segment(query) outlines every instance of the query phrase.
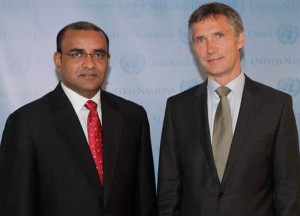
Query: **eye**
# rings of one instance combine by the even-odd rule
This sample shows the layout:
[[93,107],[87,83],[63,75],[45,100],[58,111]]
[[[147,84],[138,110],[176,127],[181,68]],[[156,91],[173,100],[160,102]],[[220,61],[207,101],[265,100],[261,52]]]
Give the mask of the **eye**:
[[94,58],[99,59],[105,58],[107,55],[106,53],[102,52],[95,52],[92,54]]
[[84,55],[84,53],[82,52],[77,51],[73,51],[68,54],[73,58],[77,59],[83,57]]
[[216,37],[219,38],[223,38],[224,36],[224,34],[222,33],[216,33]]
[[200,44],[204,42],[204,38],[202,37],[196,37],[194,41],[196,44]]

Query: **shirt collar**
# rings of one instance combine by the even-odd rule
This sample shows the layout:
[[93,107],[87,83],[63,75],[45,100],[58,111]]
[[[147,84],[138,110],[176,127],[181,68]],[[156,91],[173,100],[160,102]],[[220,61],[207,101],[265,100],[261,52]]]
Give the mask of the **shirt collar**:
[[101,103],[100,104],[101,91],[99,90],[93,98],[89,99],[86,98],[80,95],[76,92],[72,90],[66,86],[61,82],[61,85],[63,89],[71,103],[76,113],[80,113],[79,112],[84,106],[87,101],[90,100],[91,100],[98,104],[97,105],[98,108],[96,109],[100,109]]
[[[226,86],[227,87],[230,89],[232,94],[234,94],[239,97],[242,97],[243,90],[244,88],[245,80],[245,76],[243,70],[238,77],[237,77],[233,80],[229,82]],[[220,84],[210,78],[208,78],[208,85],[207,83],[208,95],[209,93],[211,97],[215,97],[214,96],[218,97],[215,91],[220,85]]]

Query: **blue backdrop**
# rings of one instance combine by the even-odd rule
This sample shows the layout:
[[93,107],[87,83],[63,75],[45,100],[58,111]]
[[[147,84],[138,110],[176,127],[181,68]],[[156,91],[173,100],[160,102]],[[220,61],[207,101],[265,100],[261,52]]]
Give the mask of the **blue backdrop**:
[[[111,57],[110,68],[105,86],[106,90],[136,102],[144,106],[148,114],[151,130],[151,134],[156,172],[159,152],[159,144],[166,99],[171,96],[203,81],[189,45],[187,24],[190,14],[202,4],[211,1],[193,0],[52,0],[0,0],[0,110],[0,136],[9,114],[19,107],[42,96],[56,86],[58,81],[53,61],[53,54],[56,48],[55,41],[56,35],[60,29],[69,23],[82,20],[92,22],[104,29],[107,33],[111,42]],[[300,121],[300,38],[300,0],[225,0],[219,1],[230,5],[240,12],[245,25],[246,45],[242,62],[245,73],[253,79],[288,93],[293,97],[295,113],[299,129]]]

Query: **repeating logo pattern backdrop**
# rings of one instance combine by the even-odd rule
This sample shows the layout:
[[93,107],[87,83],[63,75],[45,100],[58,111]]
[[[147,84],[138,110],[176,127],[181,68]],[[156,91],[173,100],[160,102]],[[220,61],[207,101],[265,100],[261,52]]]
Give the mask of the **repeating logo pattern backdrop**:
[[[54,0],[50,1],[18,0],[0,0],[0,27],[0,103],[1,107],[0,118],[0,136],[2,133],[5,122],[9,114],[19,107],[42,96],[57,85],[58,79],[52,58],[55,51],[55,40],[57,32],[65,25],[80,20],[90,21],[98,25],[106,31],[111,41],[111,59],[109,72],[105,85],[106,90],[136,102],[144,106],[148,114],[151,130],[151,134],[156,172],[158,162],[159,146],[166,99],[171,96],[202,82],[204,78],[200,72],[189,43],[187,24],[190,14],[200,5],[210,1],[198,0],[89,0],[84,1],[76,0]],[[252,78],[289,94],[293,97],[295,113],[298,128],[300,128],[300,23],[300,0],[223,0],[222,2],[230,5],[241,13],[245,25],[246,45],[242,62],[245,73]]]

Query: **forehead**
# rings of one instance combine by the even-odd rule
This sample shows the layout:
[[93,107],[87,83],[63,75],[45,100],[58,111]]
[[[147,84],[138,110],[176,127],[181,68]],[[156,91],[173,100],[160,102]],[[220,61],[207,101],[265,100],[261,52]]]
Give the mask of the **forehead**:
[[62,49],[70,49],[74,48],[87,49],[107,49],[107,42],[105,37],[103,33],[101,32],[96,31],[92,30],[76,30],[70,29],[65,32],[64,35],[62,42]]
[[229,30],[229,29],[234,31],[234,29],[230,23],[227,17],[223,15],[218,15],[216,16],[210,16],[200,21],[193,24],[191,29],[193,33],[200,32],[206,33],[209,29],[210,30],[214,31],[214,30],[218,31],[223,30]]

